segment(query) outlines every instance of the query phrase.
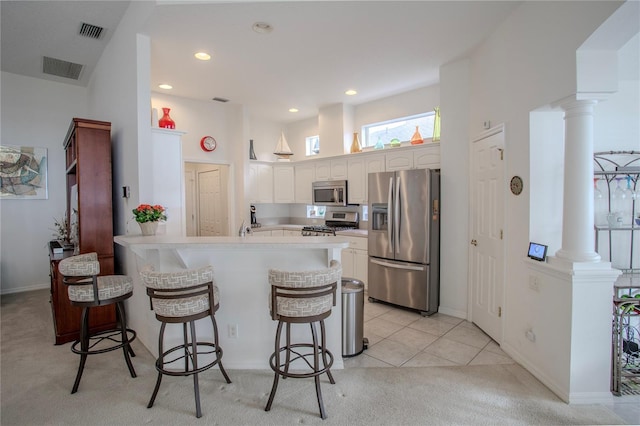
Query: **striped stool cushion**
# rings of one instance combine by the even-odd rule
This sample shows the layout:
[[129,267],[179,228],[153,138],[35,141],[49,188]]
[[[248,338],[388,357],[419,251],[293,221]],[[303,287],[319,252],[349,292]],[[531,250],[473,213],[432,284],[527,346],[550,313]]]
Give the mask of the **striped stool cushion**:
[[[156,272],[152,270],[145,270],[140,273],[142,281],[146,286],[157,290],[168,289],[173,290],[192,287],[214,282],[212,265],[200,268],[173,272]],[[185,290],[185,292],[168,292],[165,294],[179,296],[183,294],[186,296],[173,299],[164,299],[152,298],[152,304],[154,312],[159,315],[167,317],[183,317],[192,315],[203,312],[209,309],[210,303],[208,294],[193,296],[188,296],[190,290]],[[213,284],[213,306],[219,305],[219,290],[217,286]]]
[[[269,269],[269,282],[273,286],[296,288],[309,288],[309,292],[305,292],[302,294],[309,294],[309,297],[296,299],[278,296],[276,313],[283,316],[301,318],[301,317],[316,316],[331,310],[333,305],[333,295],[331,294],[318,297],[313,297],[313,288],[332,284],[340,281],[342,272],[341,265],[338,261],[332,260],[329,268],[320,270],[295,272],[291,271],[284,271],[273,269]],[[269,299],[269,308],[272,309],[271,296]]]
[[[130,277],[119,275],[112,275],[110,276],[97,276],[98,300],[102,301],[119,297],[133,292],[133,284]],[[94,297],[93,285],[91,283],[84,285],[69,285],[68,290],[69,300],[79,302],[92,302],[97,301]]]

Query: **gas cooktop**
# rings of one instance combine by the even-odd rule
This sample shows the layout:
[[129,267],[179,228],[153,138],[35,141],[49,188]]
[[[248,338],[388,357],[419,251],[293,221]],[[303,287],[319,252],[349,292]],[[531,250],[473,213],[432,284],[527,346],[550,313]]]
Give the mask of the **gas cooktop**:
[[345,212],[335,211],[333,212],[328,212],[324,225],[312,225],[303,227],[302,232],[302,236],[312,236],[335,235],[335,231],[340,231],[354,229],[358,228],[358,212]]

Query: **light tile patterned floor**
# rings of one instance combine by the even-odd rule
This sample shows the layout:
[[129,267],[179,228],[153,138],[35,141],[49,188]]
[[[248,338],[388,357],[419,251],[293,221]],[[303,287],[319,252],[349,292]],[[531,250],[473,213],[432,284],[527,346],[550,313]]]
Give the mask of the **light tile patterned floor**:
[[344,358],[345,368],[354,367],[417,367],[515,363],[510,357],[502,351],[494,341],[475,325],[465,320],[437,313],[429,317],[423,317],[417,312],[381,303],[372,303],[368,301],[365,293],[364,325],[364,335],[369,341],[369,347],[361,355]]

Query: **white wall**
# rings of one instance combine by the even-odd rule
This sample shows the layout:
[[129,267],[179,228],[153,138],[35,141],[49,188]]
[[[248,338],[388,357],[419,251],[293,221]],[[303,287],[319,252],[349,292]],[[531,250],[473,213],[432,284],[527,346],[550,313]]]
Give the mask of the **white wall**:
[[1,232],[0,269],[0,292],[4,294],[49,287],[48,242],[53,238],[54,219],[61,219],[65,216],[66,196],[65,161],[63,143],[73,117],[96,118],[87,116],[87,90],[81,87],[2,72],[1,77],[1,145],[33,146],[47,148],[48,200],[0,200],[0,228]]
[[435,85],[421,88],[373,101],[360,104],[355,106],[354,123],[354,131],[361,132],[362,126],[374,123],[407,116],[428,112],[432,112],[435,107],[440,105],[440,85]]
[[[469,234],[469,131],[470,63],[465,59],[445,65],[441,69],[441,85],[438,93],[442,96],[441,107],[442,122],[441,133],[442,137],[440,145],[441,153],[441,239],[440,270],[440,312],[462,318],[467,318],[468,290],[467,281],[469,262],[468,256]],[[428,98],[426,94],[420,98]]]
[[[552,342],[566,325],[566,311],[551,308],[558,306],[551,300],[555,294],[550,292],[535,293],[528,287],[529,277],[527,262],[523,261],[531,235],[530,224],[530,152],[535,148],[530,138],[531,112],[576,92],[576,50],[620,4],[611,2],[525,2],[472,54],[472,85],[470,103],[470,135],[481,133],[483,121],[489,120],[493,123],[505,123],[506,129],[505,153],[506,181],[516,174],[524,177],[525,191],[519,196],[513,196],[505,186],[507,208],[505,237],[506,251],[505,315],[503,347],[516,359],[540,377],[550,377],[557,381],[555,385],[568,393],[565,377],[554,377],[554,363],[561,362],[560,357],[544,357],[544,353],[558,353],[562,348],[543,342]],[[532,325],[539,338],[535,343],[526,339],[525,333]],[[537,223],[543,227],[545,222],[558,223],[550,216],[555,211],[551,209]],[[549,161],[542,166],[542,172],[552,172],[553,162]],[[569,366],[565,364],[565,373],[569,371]],[[467,250],[461,246],[460,251]]]

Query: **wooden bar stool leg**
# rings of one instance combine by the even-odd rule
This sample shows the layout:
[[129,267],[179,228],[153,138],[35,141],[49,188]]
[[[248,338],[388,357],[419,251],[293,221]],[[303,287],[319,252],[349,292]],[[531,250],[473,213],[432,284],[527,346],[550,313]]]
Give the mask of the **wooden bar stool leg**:
[[158,358],[156,362],[156,368],[158,371],[158,375],[155,387],[150,400],[146,408],[151,408],[153,405],[161,384],[163,374],[162,373],[162,369],[164,366],[164,359],[163,340],[166,323],[162,322],[159,333]]
[[72,394],[76,393],[78,389],[85,365],[88,354],[89,346],[89,307],[84,307],[82,311],[81,322],[80,338],[81,348],[81,357],[79,366],[78,370],[71,393]]

